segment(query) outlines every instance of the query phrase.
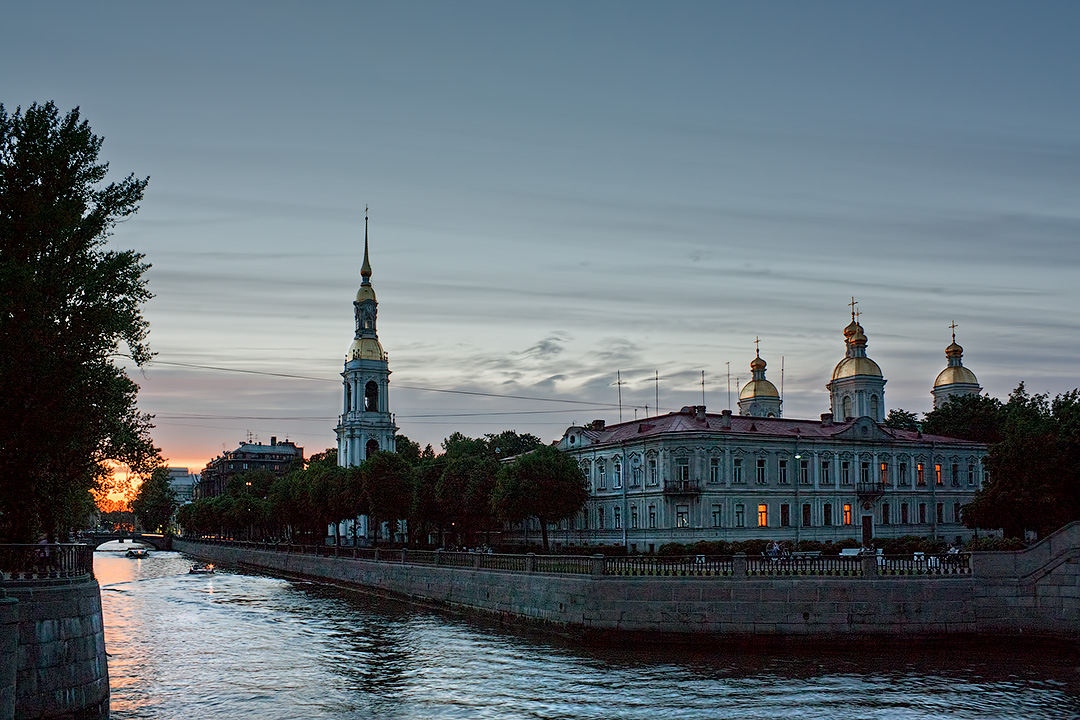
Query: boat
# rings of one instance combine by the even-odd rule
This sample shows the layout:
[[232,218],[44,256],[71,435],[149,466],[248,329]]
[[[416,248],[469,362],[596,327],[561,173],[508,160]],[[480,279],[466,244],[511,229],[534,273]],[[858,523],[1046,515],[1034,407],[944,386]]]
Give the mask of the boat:
[[193,564],[189,570],[189,574],[214,574],[214,564]]
[[132,548],[127,551],[125,555],[129,558],[144,558],[148,557],[149,553],[146,549],[142,548]]

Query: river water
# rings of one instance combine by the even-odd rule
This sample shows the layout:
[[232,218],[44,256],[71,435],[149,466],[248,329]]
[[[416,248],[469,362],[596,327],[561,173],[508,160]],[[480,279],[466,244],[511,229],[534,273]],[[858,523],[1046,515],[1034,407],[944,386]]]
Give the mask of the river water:
[[725,649],[653,647],[585,647],[401,605],[325,585],[285,580],[220,567],[214,576],[187,574],[191,560],[175,552],[153,552],[143,560],[123,557],[129,546],[111,542],[95,553],[95,572],[101,585],[114,720],[305,719],[556,719],[805,719],[1014,718],[1018,720],[1080,717],[1080,654],[1061,648],[971,647],[926,649],[893,644],[879,648],[845,648],[843,641],[817,648]]

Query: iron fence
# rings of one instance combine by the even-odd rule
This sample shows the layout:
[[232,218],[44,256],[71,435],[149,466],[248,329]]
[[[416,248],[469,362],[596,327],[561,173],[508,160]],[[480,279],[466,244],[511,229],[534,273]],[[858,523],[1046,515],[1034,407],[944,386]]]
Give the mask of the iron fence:
[[87,544],[75,543],[53,544],[0,544],[0,582],[38,582],[54,580],[69,580],[93,577],[93,547]]

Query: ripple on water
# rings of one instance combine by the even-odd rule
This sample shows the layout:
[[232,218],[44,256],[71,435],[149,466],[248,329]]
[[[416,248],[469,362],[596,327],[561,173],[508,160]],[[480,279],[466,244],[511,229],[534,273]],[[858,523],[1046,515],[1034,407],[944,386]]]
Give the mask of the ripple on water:
[[824,653],[804,648],[753,653],[742,650],[629,647],[579,648],[554,640],[547,642],[325,586],[228,571],[211,576],[187,575],[189,560],[175,553],[154,553],[141,561],[106,552],[96,554],[95,570],[102,585],[114,720],[205,718],[269,720],[371,718],[625,719],[629,720],[704,719],[842,718],[903,720],[919,718],[1034,720],[1080,716],[1077,658],[1057,652],[1048,654],[905,649]]

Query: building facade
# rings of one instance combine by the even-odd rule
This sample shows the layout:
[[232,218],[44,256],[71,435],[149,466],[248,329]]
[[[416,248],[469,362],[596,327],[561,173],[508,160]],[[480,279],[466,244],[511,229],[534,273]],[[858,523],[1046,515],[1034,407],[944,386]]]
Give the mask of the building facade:
[[620,544],[632,551],[649,552],[666,543],[765,538],[785,541],[857,539],[870,546],[875,539],[907,535],[930,536],[956,543],[974,533],[963,525],[962,510],[986,480],[983,464],[988,448],[979,443],[884,427],[884,378],[877,364],[866,355],[866,335],[854,317],[844,332],[847,351],[828,384],[833,407],[843,414],[824,413],[818,421],[779,418],[779,394],[765,376],[765,363],[758,355],[752,364],[753,377],[739,393],[740,415],[708,413],[704,406],[693,406],[665,415],[608,426],[600,422],[567,428],[557,447],[575,456],[590,483],[591,495],[581,515],[551,533],[555,542],[582,544]]
[[236,475],[263,469],[281,477],[295,467],[302,467],[304,459],[304,450],[288,440],[278,441],[277,437],[271,437],[270,444],[247,442],[240,443],[236,450],[227,451],[210,461],[203,470],[198,481],[193,487],[193,499],[217,496],[224,493],[229,479]]

